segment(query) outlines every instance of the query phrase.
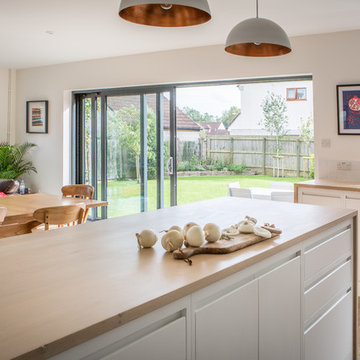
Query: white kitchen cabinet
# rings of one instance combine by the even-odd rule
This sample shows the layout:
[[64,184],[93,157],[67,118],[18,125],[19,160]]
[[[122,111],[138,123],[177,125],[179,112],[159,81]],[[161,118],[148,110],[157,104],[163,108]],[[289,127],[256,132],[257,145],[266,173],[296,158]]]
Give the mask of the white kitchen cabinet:
[[102,360],[137,360],[141,359],[152,360],[186,360],[186,322],[184,317],[182,317],[141,338],[102,358]]
[[352,324],[353,320],[352,315],[352,303],[353,299],[351,290],[345,295],[305,332],[305,360],[349,360],[353,359],[352,354],[352,343],[353,339],[352,332]]
[[[360,211],[360,191],[339,190],[339,187],[335,188],[328,186],[325,188],[321,186],[315,187],[308,187],[299,183],[296,189],[299,203],[303,203],[308,204],[329,206],[341,208],[352,209]],[[360,215],[357,219],[358,239],[360,239]],[[360,267],[359,265],[357,270],[358,274],[358,286],[360,286]],[[358,246],[358,258],[360,258],[360,246]]]
[[352,249],[352,229],[349,228],[331,237],[325,241],[307,250],[304,257],[304,279],[305,281],[313,279],[323,272],[329,269],[332,265],[335,262],[351,255]]
[[351,260],[349,260],[343,263],[315,284],[305,291],[304,306],[304,319],[305,323],[310,325],[316,318],[318,316],[328,308],[328,304],[332,302],[345,293],[351,286],[353,275],[353,265]]
[[195,311],[196,343],[196,360],[217,360],[221,359],[232,360],[258,360],[258,281],[253,281],[221,297],[215,301]]
[[301,314],[300,263],[300,257],[295,258],[261,277],[259,283],[259,360],[277,360],[281,359],[296,360],[300,360],[301,338]]
[[339,207],[339,208],[343,207],[343,199],[339,196],[328,194],[330,195],[321,194],[317,194],[306,192],[305,191],[302,195],[302,203],[316,205]]

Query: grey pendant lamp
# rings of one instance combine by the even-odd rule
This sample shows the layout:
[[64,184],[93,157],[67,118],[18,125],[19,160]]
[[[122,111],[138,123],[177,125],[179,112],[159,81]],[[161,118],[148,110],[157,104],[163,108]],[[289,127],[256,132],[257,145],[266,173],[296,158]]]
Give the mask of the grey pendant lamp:
[[241,22],[233,28],[228,37],[226,43],[225,51],[232,54],[237,55],[253,57],[266,57],[284,55],[291,52],[291,45],[288,37],[286,33],[279,25],[272,21],[267,19],[258,17],[258,0],[256,0],[256,18],[251,18]]
[[120,4],[119,16],[128,21],[139,24],[152,26],[167,27],[182,27],[203,24],[211,19],[211,14],[207,0],[166,0],[166,3],[156,0],[122,0]]

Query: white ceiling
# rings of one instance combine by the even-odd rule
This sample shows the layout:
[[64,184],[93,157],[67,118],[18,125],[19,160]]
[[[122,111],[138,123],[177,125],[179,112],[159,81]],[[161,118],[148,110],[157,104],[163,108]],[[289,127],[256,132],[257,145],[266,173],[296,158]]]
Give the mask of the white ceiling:
[[[118,15],[119,0],[0,0],[0,65],[10,67],[23,68],[90,59],[200,46],[224,43],[227,35],[233,26],[246,18],[254,16],[254,0],[208,0],[213,17],[211,21],[204,25],[186,28],[155,28],[132,24],[122,20]],[[360,29],[360,0],[259,0],[259,16],[269,18],[280,24],[290,36]],[[48,30],[54,34],[47,34]]]

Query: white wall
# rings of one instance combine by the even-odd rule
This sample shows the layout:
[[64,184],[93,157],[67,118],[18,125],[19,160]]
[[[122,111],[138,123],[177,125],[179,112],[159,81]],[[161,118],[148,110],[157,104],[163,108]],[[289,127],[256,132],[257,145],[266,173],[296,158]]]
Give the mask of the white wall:
[[[10,129],[10,123],[9,118],[11,115],[11,111],[15,108],[11,105],[11,101],[13,98],[14,93],[11,92],[11,75],[16,73],[7,68],[1,67],[0,70],[0,142],[13,142],[14,138],[10,137],[10,131],[14,129]],[[13,126],[14,124],[15,119],[13,119]]]
[[[38,143],[39,149],[33,157],[39,172],[38,176],[33,176],[32,181],[40,190],[54,193],[58,191],[63,182],[63,139],[64,117],[64,96],[66,90],[161,83],[260,77],[267,76],[313,74],[315,137],[315,151],[317,160],[322,159],[357,160],[360,137],[354,136],[337,136],[336,84],[360,83],[360,70],[358,63],[360,48],[352,45],[358,43],[360,31],[347,32],[298,37],[291,39],[294,51],[290,55],[274,58],[252,58],[238,57],[225,53],[222,45],[122,57],[22,70],[17,72],[17,108],[16,139],[18,143],[27,140]],[[25,133],[25,101],[36,99],[49,99],[49,135],[33,135]],[[321,148],[322,139],[331,139],[331,148]]]
[[[241,85],[241,113],[230,126],[229,129],[231,135],[267,135],[267,132],[261,124],[261,121],[264,117],[261,105],[269,93],[274,93],[281,96],[285,101],[287,108],[288,123],[287,128],[289,135],[296,135],[300,134],[301,118],[304,120],[313,115],[313,94],[311,81],[295,81],[291,82],[256,83]],[[286,101],[288,88],[307,88],[307,99],[300,101]]]

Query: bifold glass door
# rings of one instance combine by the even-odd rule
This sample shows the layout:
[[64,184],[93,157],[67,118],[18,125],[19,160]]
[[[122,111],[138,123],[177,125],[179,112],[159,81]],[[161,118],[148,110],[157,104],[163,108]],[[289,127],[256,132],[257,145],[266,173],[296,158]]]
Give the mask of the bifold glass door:
[[95,198],[109,201],[109,206],[91,214],[93,218],[115,217],[138,213],[176,205],[176,185],[175,156],[176,140],[175,89],[170,89],[166,91],[162,91],[138,93],[97,93],[76,95],[76,128],[75,179],[77,183],[89,183],[95,187]]

